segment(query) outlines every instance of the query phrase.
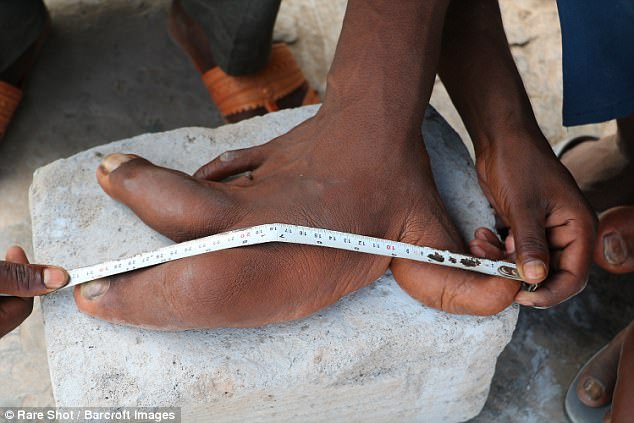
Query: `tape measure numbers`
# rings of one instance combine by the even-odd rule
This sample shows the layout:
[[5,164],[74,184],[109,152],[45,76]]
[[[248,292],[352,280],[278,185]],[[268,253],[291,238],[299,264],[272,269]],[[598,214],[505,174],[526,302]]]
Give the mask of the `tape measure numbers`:
[[275,242],[280,242],[325,247],[384,256],[409,259],[416,261],[462,269],[521,281],[515,264],[509,262],[488,260],[428,247],[325,229],[278,223],[260,225],[213,235],[164,247],[151,252],[142,253],[126,258],[110,261],[95,265],[70,270],[70,281],[66,288],[93,280],[196,255],[233,248]]
[[[213,235],[168,246],[149,252],[140,253],[133,256],[70,270],[70,281],[62,290],[90,281],[156,265],[167,262],[197,255],[228,249],[274,242],[279,242],[317,246],[390,257],[408,259],[415,261],[461,269],[521,281],[515,264],[510,262],[489,260],[432,248],[355,234],[325,229],[278,223],[260,225]],[[523,285],[529,290],[536,290],[536,285]]]

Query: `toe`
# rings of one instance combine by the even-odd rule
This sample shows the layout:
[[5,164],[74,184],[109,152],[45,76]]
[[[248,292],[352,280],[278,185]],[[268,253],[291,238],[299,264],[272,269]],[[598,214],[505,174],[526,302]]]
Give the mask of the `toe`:
[[604,348],[593,357],[586,365],[580,374],[578,383],[576,388],[578,396],[581,402],[591,407],[600,407],[610,402],[616,381],[619,358],[620,353],[623,342],[625,331],[622,331]]
[[[518,282],[502,278],[484,275],[477,273],[403,259],[393,259],[391,269],[400,286],[414,298],[426,305],[452,313],[462,314],[485,315],[496,314],[512,304],[520,286]],[[457,252],[465,251],[465,247],[450,222],[438,222],[433,225],[428,224],[420,226],[412,225],[406,233],[402,236],[401,241],[417,245],[425,245]]]
[[597,241],[595,245],[594,258],[598,265],[610,272],[615,273],[626,273],[634,271],[634,206],[624,206],[611,209],[600,215]]
[[97,171],[98,182],[107,194],[131,208],[146,224],[176,241],[181,241],[227,230],[239,216],[237,204],[222,184],[200,180],[181,172],[157,166],[138,156],[125,154],[112,154],[104,158]]

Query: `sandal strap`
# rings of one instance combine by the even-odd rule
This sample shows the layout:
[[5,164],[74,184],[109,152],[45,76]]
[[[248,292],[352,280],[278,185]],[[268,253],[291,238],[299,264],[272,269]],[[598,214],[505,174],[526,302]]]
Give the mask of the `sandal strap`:
[[253,75],[245,76],[229,76],[217,66],[203,74],[202,79],[216,105],[223,116],[227,116],[261,107],[270,112],[279,110],[276,101],[299,88],[305,81],[304,76],[287,45],[283,43],[273,44],[270,61],[266,67]]
[[307,105],[311,105],[320,103],[321,101],[320,97],[317,91],[311,87],[309,87],[306,93],[302,103],[303,106]]
[[18,88],[0,80],[0,139],[2,139],[5,133],[14,113],[18,106],[22,98],[22,91]]

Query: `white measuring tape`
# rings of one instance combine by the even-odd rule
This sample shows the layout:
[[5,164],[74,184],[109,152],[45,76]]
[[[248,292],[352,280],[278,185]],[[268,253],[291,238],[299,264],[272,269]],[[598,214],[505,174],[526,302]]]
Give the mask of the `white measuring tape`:
[[[183,258],[227,249],[274,242],[280,242],[325,247],[404,259],[456,268],[521,281],[515,264],[510,262],[489,260],[432,248],[372,237],[325,229],[278,223],[271,223],[222,233],[167,246],[153,251],[137,254],[133,256],[75,269],[69,271],[70,281],[63,289],[94,280],[151,266]],[[523,284],[525,289],[532,290],[536,289],[537,285]]]
[[462,269],[521,281],[515,264],[509,262],[488,260],[428,247],[325,229],[278,223],[260,225],[209,236],[168,246],[149,252],[141,253],[130,257],[79,268],[69,271],[70,281],[66,288],[94,280],[179,259],[226,249],[273,242],[281,242],[333,248],[391,257],[409,259],[416,261]]

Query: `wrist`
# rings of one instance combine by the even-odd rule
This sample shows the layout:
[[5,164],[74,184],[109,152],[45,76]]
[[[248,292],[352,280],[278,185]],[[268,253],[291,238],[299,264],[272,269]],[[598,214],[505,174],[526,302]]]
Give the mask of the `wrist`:
[[504,119],[498,119],[497,121],[483,122],[478,131],[469,131],[474,145],[476,157],[486,151],[508,148],[517,149],[515,148],[535,147],[542,149],[551,149],[548,142],[537,123],[531,115],[531,118],[527,118],[508,116]]

